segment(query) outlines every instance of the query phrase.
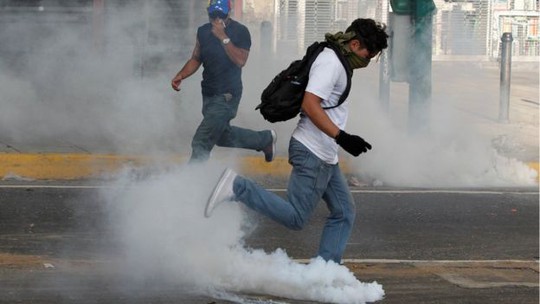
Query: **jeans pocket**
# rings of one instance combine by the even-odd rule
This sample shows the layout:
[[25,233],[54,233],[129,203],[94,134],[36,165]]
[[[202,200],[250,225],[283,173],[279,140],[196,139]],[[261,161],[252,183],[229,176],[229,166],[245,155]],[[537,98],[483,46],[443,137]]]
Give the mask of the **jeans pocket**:
[[309,153],[305,147],[305,146],[295,139],[291,137],[291,140],[289,148],[289,158],[288,162],[294,167],[298,168],[299,167],[304,167],[308,161],[310,156]]

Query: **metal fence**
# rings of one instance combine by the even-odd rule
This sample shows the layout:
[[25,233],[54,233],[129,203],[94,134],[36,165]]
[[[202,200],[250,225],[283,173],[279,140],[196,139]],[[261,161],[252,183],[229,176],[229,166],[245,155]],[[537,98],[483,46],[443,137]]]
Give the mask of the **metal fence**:
[[[540,14],[536,0],[435,0],[437,9],[433,17],[433,60],[496,60],[500,55],[500,38],[504,32],[511,32],[514,38],[514,45],[513,50],[514,60],[537,60],[540,53],[539,21]],[[300,54],[312,41],[323,39],[324,33],[344,30],[351,21],[358,17],[373,18],[388,23],[387,17],[390,7],[387,0],[275,0],[275,15],[276,33],[275,42],[276,48],[284,47],[297,49]]]
[[[128,32],[133,38],[133,46],[141,53],[142,61],[151,61],[150,67],[158,67],[163,64],[163,57],[187,57],[193,48],[195,28],[207,20],[203,10],[208,1],[200,0],[0,0],[0,53],[12,54],[14,58],[21,58],[21,54],[39,46],[37,39],[45,41],[54,27],[67,26],[80,29],[81,33],[95,38],[95,32],[103,28],[96,20],[96,3],[104,3],[103,22],[106,26],[114,23],[115,11],[121,11],[124,6],[136,7],[132,12],[141,18]],[[514,39],[512,50],[514,60],[538,60],[540,55],[539,12],[537,0],[435,0],[437,10],[433,18],[433,60],[497,60],[500,55],[500,39],[503,33],[511,32]],[[311,42],[323,39],[325,33],[343,30],[357,17],[375,18],[388,24],[389,0],[274,0],[273,21],[273,47],[275,51],[284,48],[302,53]],[[103,33],[101,44],[114,45],[116,36]],[[232,0],[236,4],[255,6],[255,0]],[[256,10],[256,6],[249,9]]]

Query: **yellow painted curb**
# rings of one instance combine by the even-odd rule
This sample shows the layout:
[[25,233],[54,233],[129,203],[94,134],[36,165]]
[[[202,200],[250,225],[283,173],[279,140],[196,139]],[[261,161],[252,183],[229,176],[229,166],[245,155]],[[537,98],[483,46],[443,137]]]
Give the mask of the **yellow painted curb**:
[[[292,168],[288,162],[288,158],[284,157],[276,157],[273,161],[269,163],[265,161],[259,156],[247,156],[242,158],[242,162],[237,167],[239,171],[246,174],[259,175],[269,175],[288,176]],[[340,159],[340,166],[343,172],[347,174],[353,172],[350,162],[346,159]]]
[[537,182],[540,182],[540,167],[538,162],[531,162],[527,164],[529,167],[537,172]]
[[139,166],[146,165],[165,160],[169,162],[180,162],[186,160],[182,157],[176,157],[176,156],[159,159],[155,157],[141,156],[123,156],[108,154],[87,154],[50,153],[46,154],[0,154],[0,177],[6,178],[6,177],[34,179],[71,180],[89,178],[96,178],[113,173],[124,166]]
[[[187,161],[189,157],[176,155],[159,157],[153,156],[102,154],[81,154],[59,153],[31,154],[22,154],[6,153],[0,155],[0,179],[17,178],[37,180],[71,180],[91,178],[98,178],[111,175],[126,166],[137,167],[158,164],[180,164]],[[276,157],[273,162],[267,163],[259,156],[245,156],[237,165],[236,169],[243,174],[250,175],[266,175],[280,177],[286,177],[290,174],[291,168],[286,157]],[[347,158],[342,158],[340,165],[345,174],[355,173],[353,167]],[[539,173],[539,162],[532,162],[527,165]]]
[[[188,157],[175,155],[158,157],[154,156],[121,155],[107,154],[81,154],[59,153],[35,154],[13,154],[0,154],[0,179],[14,178],[38,180],[73,180],[89,178],[98,178],[111,175],[124,167],[138,167],[156,164],[180,164],[188,161]],[[290,166],[286,158],[276,158],[272,163],[267,163],[260,157],[245,157],[238,165],[237,169],[244,174],[255,175],[272,175],[287,176],[290,171]]]
[[[534,169],[537,173],[540,172],[540,168],[538,167],[540,167],[538,162],[531,162],[527,164],[530,168]],[[537,177],[538,179],[538,176]]]
[[[188,157],[175,155],[158,157],[154,156],[121,155],[107,154],[81,154],[59,153],[33,154],[7,154],[0,154],[0,179],[13,178],[39,180],[73,180],[109,176],[124,167],[138,167],[156,164],[180,164],[188,161]],[[259,156],[245,156],[236,165],[236,169],[243,174],[259,176],[266,175],[280,177],[287,177],[291,170],[287,157],[277,157],[270,163],[266,162]],[[349,171],[345,161],[341,164],[347,174]]]

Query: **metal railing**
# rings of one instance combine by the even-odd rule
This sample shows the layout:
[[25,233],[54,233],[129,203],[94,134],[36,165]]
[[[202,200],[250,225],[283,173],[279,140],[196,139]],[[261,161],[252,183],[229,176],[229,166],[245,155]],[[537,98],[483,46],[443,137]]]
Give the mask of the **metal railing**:
[[[539,17],[540,13],[535,5],[526,5],[517,9],[507,9],[515,5],[513,1],[505,3],[483,0],[453,1],[435,0],[437,10],[433,18],[433,50],[434,60],[497,60],[500,56],[500,37],[505,32],[511,32],[514,38],[513,54],[516,61],[538,60],[540,53]],[[290,49],[296,47],[301,54],[306,46],[315,40],[322,39],[325,32],[341,30],[356,18],[361,17],[373,18],[388,23],[387,16],[388,9],[387,0],[276,0],[275,13],[276,43],[278,47],[282,45]],[[529,3],[535,0],[525,0]]]

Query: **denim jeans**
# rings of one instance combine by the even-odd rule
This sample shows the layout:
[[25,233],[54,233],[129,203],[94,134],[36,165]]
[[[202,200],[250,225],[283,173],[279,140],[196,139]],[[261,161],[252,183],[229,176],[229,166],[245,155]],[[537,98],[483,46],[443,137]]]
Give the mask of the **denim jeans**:
[[222,94],[213,96],[203,96],[203,107],[202,109],[203,119],[197,129],[192,141],[192,153],[190,162],[199,162],[206,161],[209,157],[210,153],[214,146],[240,148],[255,150],[260,151],[272,142],[271,132],[269,130],[263,131],[255,131],[248,129],[231,126],[230,122],[236,115],[240,101],[241,95]]
[[332,260],[340,264],[355,218],[355,204],[351,195],[345,179],[338,165],[327,164],[317,157],[302,144],[292,137],[289,146],[289,162],[293,167],[288,186],[286,200],[274,193],[270,192],[248,179],[239,176],[234,180],[233,189],[236,199],[256,211],[293,230],[300,230],[305,226],[321,198],[325,201],[330,214],[327,218],[322,234],[317,255],[326,260]]

